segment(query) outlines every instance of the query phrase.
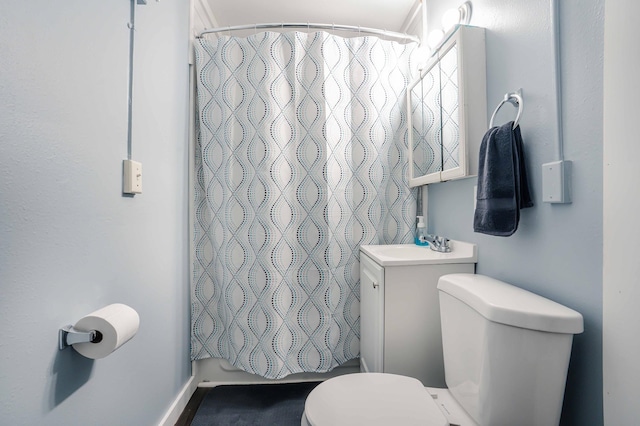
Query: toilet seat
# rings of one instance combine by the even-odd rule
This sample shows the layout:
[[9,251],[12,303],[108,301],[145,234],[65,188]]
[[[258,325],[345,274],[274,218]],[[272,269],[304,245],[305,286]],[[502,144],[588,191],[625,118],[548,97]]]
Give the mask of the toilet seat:
[[312,426],[386,426],[390,425],[417,426],[445,426],[449,424],[437,405],[419,380],[414,378],[386,373],[356,373],[333,378],[318,385],[307,397],[302,423]]

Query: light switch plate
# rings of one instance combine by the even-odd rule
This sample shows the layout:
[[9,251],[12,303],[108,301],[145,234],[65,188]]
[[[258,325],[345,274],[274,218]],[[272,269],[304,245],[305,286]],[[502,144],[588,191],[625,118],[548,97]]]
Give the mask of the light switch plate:
[[543,201],[550,203],[571,203],[571,177],[572,161],[557,161],[548,163],[542,164],[542,177]]
[[142,193],[142,167],[141,163],[131,160],[123,160],[123,193],[130,194],[138,194]]

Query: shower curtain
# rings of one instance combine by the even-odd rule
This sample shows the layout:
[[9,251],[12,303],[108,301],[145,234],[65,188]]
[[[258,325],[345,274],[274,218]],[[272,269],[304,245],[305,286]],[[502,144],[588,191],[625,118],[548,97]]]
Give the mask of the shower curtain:
[[405,45],[372,37],[343,38],[326,33],[264,32],[246,38],[222,37],[216,41],[200,40],[196,43],[197,101],[197,126],[194,239],[195,251],[192,297],[192,359],[222,357],[238,368],[268,378],[280,378],[296,372],[324,372],[359,355],[359,246],[363,244],[411,243],[415,219],[415,194],[407,187],[407,166],[405,90],[410,78],[410,56],[416,44]]

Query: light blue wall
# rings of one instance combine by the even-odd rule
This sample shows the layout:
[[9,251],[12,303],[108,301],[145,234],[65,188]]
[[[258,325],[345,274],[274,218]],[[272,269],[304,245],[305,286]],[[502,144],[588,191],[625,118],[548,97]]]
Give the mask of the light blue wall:
[[[428,185],[429,230],[447,237],[477,243],[479,247],[478,273],[489,275],[528,289],[582,312],[585,320],[585,332],[575,338],[566,392],[562,425],[602,425],[602,116],[603,18],[604,0],[561,2],[563,103],[564,115],[565,158],[573,161],[573,203],[569,205],[552,205],[542,202],[541,164],[555,160],[556,133],[553,108],[555,97],[552,86],[550,1],[474,0],[472,25],[486,27],[488,111],[490,115],[506,92],[523,88],[525,106],[521,124],[535,207],[523,210],[518,231],[508,239],[473,233],[473,204],[475,179]],[[452,0],[432,0],[427,2],[431,28],[439,27],[443,11],[460,3]],[[515,110],[507,104],[497,121],[502,122],[513,119]]]
[[[0,423],[20,425],[156,425],[190,376],[189,343],[187,173],[188,31],[189,6],[187,0],[153,1],[137,8],[133,145],[133,158],[143,163],[143,194],[130,198],[121,196],[122,160],[127,156],[127,95],[130,1],[68,0],[63,2],[37,1],[0,1],[0,316]],[[57,350],[57,328],[73,322],[96,309],[114,302],[126,303],[140,312],[141,324],[137,337],[106,358],[92,362],[69,349]]]

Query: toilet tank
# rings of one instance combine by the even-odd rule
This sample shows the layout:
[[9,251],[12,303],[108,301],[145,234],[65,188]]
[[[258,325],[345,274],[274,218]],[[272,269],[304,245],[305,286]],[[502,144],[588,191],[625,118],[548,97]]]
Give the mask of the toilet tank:
[[486,276],[470,274],[452,274],[441,277],[438,282],[446,384],[450,392],[474,420],[482,426],[521,425],[535,425],[546,426],[559,424],[573,335],[583,332],[583,318],[578,312],[530,292]]

